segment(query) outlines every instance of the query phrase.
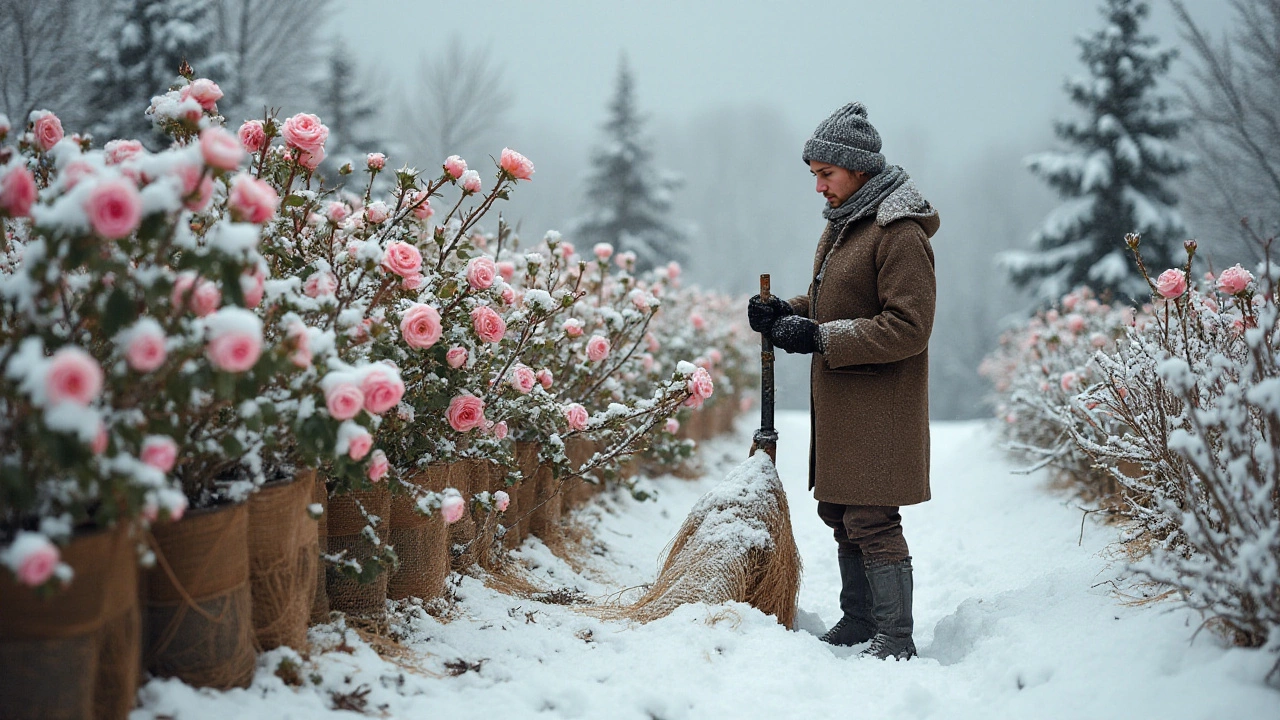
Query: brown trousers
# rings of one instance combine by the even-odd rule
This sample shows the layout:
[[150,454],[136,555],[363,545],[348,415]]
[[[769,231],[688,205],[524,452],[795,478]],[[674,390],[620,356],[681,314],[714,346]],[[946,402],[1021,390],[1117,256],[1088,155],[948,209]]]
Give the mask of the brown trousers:
[[882,564],[899,562],[909,558],[909,551],[901,525],[901,517],[898,506],[882,506],[844,505],[819,501],[818,513],[823,522],[832,528],[840,556],[862,556],[867,564]]

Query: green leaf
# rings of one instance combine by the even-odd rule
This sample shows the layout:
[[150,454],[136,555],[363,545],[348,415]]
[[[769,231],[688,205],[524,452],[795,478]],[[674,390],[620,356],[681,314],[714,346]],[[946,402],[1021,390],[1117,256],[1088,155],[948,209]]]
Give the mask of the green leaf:
[[117,286],[109,295],[106,302],[103,321],[103,333],[109,336],[113,335],[126,326],[132,324],[136,317],[135,306],[127,292]]
[[294,207],[301,206],[305,203],[305,199],[301,196],[296,194],[292,194],[287,196],[282,202],[282,205],[290,207]]
[[438,291],[437,295],[442,298],[450,298],[455,295],[458,287],[458,282],[454,279],[450,279],[443,284]]

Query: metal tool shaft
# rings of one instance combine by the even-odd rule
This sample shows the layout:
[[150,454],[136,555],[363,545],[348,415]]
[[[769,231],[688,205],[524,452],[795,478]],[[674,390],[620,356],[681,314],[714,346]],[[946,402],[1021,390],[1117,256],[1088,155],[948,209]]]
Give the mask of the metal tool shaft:
[[[774,425],[775,386],[774,381],[774,352],[768,333],[762,333],[761,348],[761,425],[754,435],[752,453],[757,449],[763,449],[776,464],[776,446],[778,435]],[[760,274],[760,298],[767,302],[770,298],[770,274]]]

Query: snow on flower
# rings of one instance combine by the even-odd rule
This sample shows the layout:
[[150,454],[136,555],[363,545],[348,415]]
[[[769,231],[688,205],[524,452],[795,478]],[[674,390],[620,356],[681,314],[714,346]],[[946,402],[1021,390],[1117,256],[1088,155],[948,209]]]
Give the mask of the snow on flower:
[[211,167],[221,170],[234,170],[239,164],[243,157],[245,151],[238,139],[220,127],[207,127],[200,133],[199,140],[201,154],[205,162]]
[[45,388],[47,401],[52,405],[67,402],[82,406],[86,406],[101,394],[103,379],[103,371],[96,361],[85,351],[79,347],[67,345],[55,352],[48,362],[45,378]]
[[493,495],[494,507],[499,512],[504,512],[508,509],[510,502],[510,496],[506,491],[498,490]]
[[216,311],[221,303],[221,293],[217,285],[207,279],[199,278],[194,271],[183,271],[175,280],[170,300],[175,309],[189,308],[197,317],[205,317]]
[[430,305],[422,304],[414,304],[403,314],[400,326],[401,334],[407,344],[413,347],[423,349],[432,347],[439,339],[442,333],[441,317],[438,310]]
[[462,518],[466,508],[466,502],[458,491],[452,488],[447,488],[444,493],[444,496],[441,502],[441,512],[443,520],[447,524],[451,524],[456,522]]
[[37,198],[37,188],[34,177],[30,171],[23,165],[15,164],[0,179],[0,214],[12,217],[26,217],[30,215],[31,208]]
[[247,152],[256,153],[262,150],[266,144],[265,132],[262,120],[249,120],[242,124],[237,133],[238,137],[242,146]]
[[571,338],[576,338],[582,335],[584,330],[581,320],[574,318],[569,318],[563,322],[562,327],[563,331]]
[[329,129],[320,120],[317,116],[307,113],[298,113],[284,121],[281,130],[282,136],[288,145],[314,155],[323,154],[323,147],[327,140],[329,133]]
[[388,459],[383,450],[379,449],[373,451],[368,470],[368,478],[373,482],[378,482],[386,475],[389,470],[390,466]]
[[366,165],[371,170],[381,170],[385,167],[386,159],[385,153],[377,152],[367,154],[366,159]]
[[601,262],[607,262],[614,253],[614,248],[612,244],[605,242],[594,244],[593,253]]
[[473,328],[479,338],[484,342],[497,343],[503,339],[506,331],[506,322],[493,309],[487,306],[478,306],[472,310],[471,315],[473,323]]
[[228,207],[233,218],[255,224],[261,224],[271,219],[276,213],[280,201],[277,191],[266,182],[246,174],[240,174],[233,180],[228,200]]
[[96,185],[86,197],[84,209],[95,232],[101,237],[108,240],[121,239],[133,233],[140,225],[142,214],[142,199],[136,187],[128,179],[119,178],[104,181]]
[[120,342],[124,348],[124,355],[129,366],[137,372],[150,373],[162,366],[167,357],[165,332],[155,318],[143,317],[121,335]]
[[363,426],[351,420],[344,420],[339,427],[334,453],[338,456],[347,455],[350,459],[358,461],[363,459],[372,448],[372,436]]
[[305,295],[312,298],[316,298],[333,295],[337,288],[337,278],[331,272],[325,271],[319,271],[310,275],[303,284],[303,291]]
[[1223,271],[1217,280],[1217,286],[1220,291],[1229,295],[1238,295],[1244,292],[1254,280],[1253,275],[1239,264],[1238,264]]
[[384,363],[372,363],[367,368],[360,383],[360,389],[364,397],[364,408],[369,412],[375,415],[380,415],[399,403],[405,391],[405,386],[396,369]]
[[497,276],[497,269],[493,260],[486,256],[478,256],[471,259],[466,266],[465,275],[469,285],[476,290],[482,290],[490,288],[493,284]]
[[253,313],[240,307],[224,307],[206,319],[206,328],[210,337],[206,349],[206,355],[215,368],[227,372],[238,373],[247,371],[255,365],[261,354],[263,337],[261,320]]
[[501,169],[515,179],[520,180],[529,180],[534,172],[533,163],[521,154],[508,148],[502,149],[499,162]]
[[180,96],[184,99],[189,98],[193,99],[205,110],[212,112],[217,112],[216,102],[223,97],[223,92],[217,84],[208,78],[198,78],[182,89]]
[[19,583],[31,587],[37,587],[48,581],[54,574],[60,563],[60,551],[46,536],[40,533],[19,530],[16,535],[12,544],[0,553],[0,561],[13,572]]
[[589,361],[594,362],[600,362],[607,358],[610,352],[610,345],[607,339],[599,335],[594,335],[587,341],[587,356]]
[[46,152],[52,149],[64,136],[64,131],[60,119],[53,113],[46,110],[32,112],[33,124],[33,130],[37,145]]
[[570,428],[575,431],[582,431],[587,429],[589,419],[589,415],[585,407],[578,403],[574,402],[564,406],[562,410],[564,416]]
[[178,445],[171,437],[162,435],[152,435],[144,439],[141,448],[139,458],[142,462],[163,472],[167,473],[171,471],[176,462],[178,454]]
[[136,140],[111,140],[104,147],[104,159],[107,165],[120,164],[146,153],[142,143]]
[[468,170],[462,174],[459,181],[464,192],[470,194],[482,191],[482,182],[478,173],[474,170]]
[[518,364],[511,370],[510,385],[522,394],[527,394],[532,391],[537,382],[536,376],[532,369],[522,364]]
[[443,168],[446,174],[453,180],[458,180],[463,174],[467,172],[467,162],[458,155],[451,155],[443,162]]
[[446,351],[446,362],[451,368],[456,369],[465,365],[468,360],[468,351],[464,348],[460,346],[455,346]]
[[1182,296],[1187,291],[1187,280],[1184,271],[1180,269],[1172,268],[1161,273],[1156,281],[1156,290],[1163,298],[1172,299]]

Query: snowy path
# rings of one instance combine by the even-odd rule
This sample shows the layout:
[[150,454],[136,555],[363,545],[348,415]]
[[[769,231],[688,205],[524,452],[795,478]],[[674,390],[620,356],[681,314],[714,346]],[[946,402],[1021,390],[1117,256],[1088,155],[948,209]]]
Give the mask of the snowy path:
[[[1197,616],[1170,603],[1144,607],[1123,606],[1106,583],[1117,575],[1104,556],[1116,529],[1087,522],[1080,540],[1080,511],[1042,488],[1040,479],[1013,475],[981,423],[938,424],[933,426],[933,501],[902,511],[916,570],[916,641],[922,657],[907,663],[859,661],[850,649],[829,649],[807,632],[788,632],[750,608],[686,607],[664,620],[639,627],[603,622],[565,608],[501,595],[466,577],[461,582],[457,616],[445,624],[426,616],[411,620],[410,645],[426,673],[408,672],[355,641],[350,652],[319,653],[303,664],[304,689],[289,688],[271,673],[283,653],[265,655],[252,688],[223,693],[198,692],[172,681],[150,683],[135,718],[300,718],[357,716],[332,710],[331,693],[367,689],[365,713],[398,718],[477,718],[742,719],[811,718],[1146,718],[1280,718],[1280,694],[1261,685],[1269,659],[1256,652],[1226,649],[1207,631],[1191,642]],[[745,427],[740,437],[714,441],[705,449],[709,478],[694,483],[667,478],[648,483],[661,497],[648,504],[613,496],[584,511],[586,521],[596,525],[597,554],[579,575],[535,541],[521,552],[549,584],[601,595],[653,579],[658,554],[697,497],[742,456],[750,442]],[[834,545],[805,488],[807,415],[780,413],[780,470],[790,496],[795,532],[806,566],[800,604],[808,630],[836,619],[839,584]],[[444,662],[479,663],[479,669],[448,677]],[[333,646],[337,632],[314,629],[312,641]]]

